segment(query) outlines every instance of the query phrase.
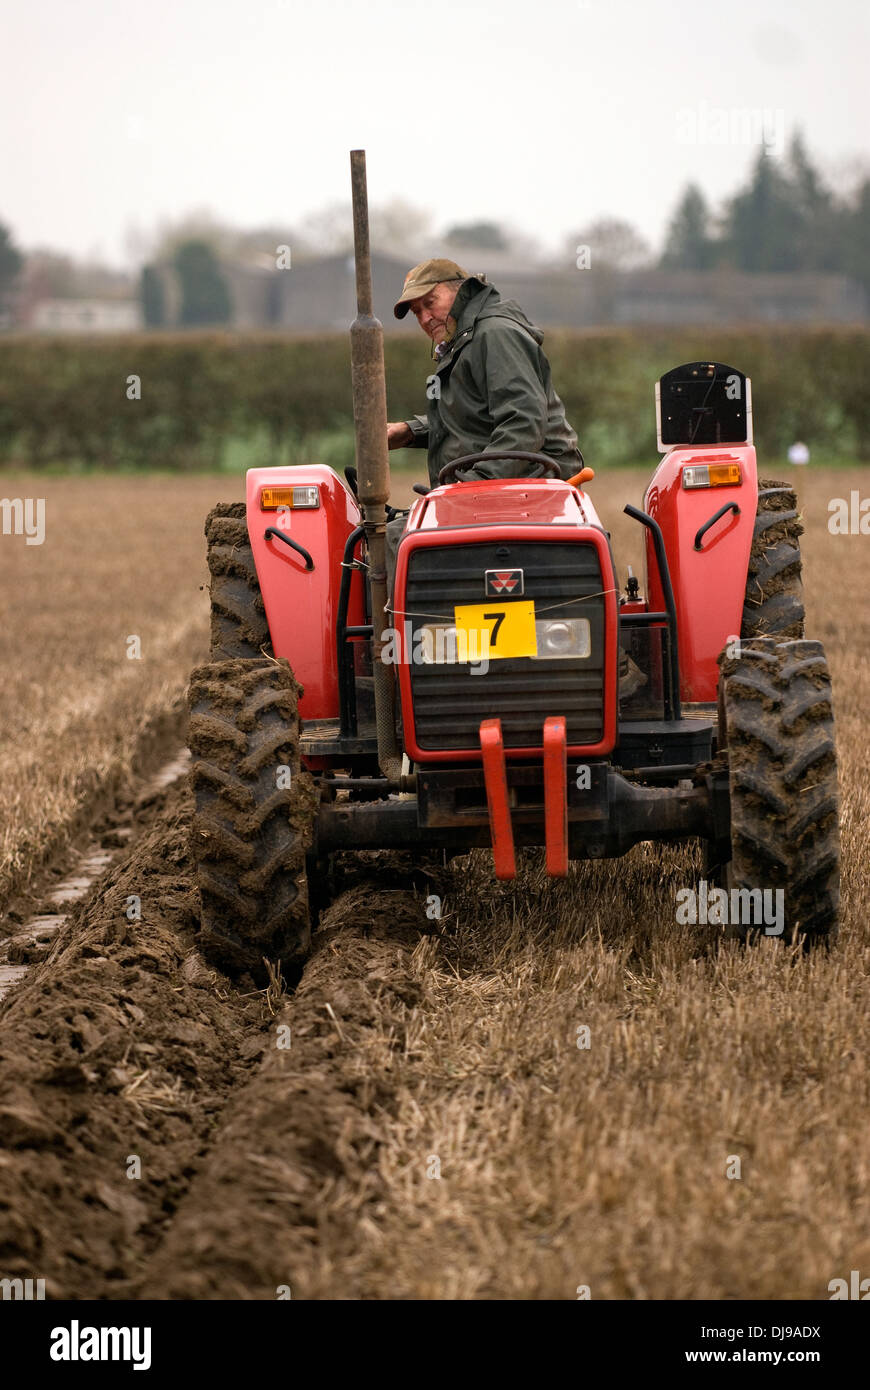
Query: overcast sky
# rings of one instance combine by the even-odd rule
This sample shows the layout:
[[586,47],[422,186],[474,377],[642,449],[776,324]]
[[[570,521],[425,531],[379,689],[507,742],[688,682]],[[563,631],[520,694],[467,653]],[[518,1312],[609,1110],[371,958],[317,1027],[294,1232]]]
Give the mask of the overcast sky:
[[305,214],[349,196],[349,149],[367,148],[370,202],[400,197],[431,210],[436,227],[476,219],[507,221],[551,246],[601,213],[625,217],[657,244],[678,193],[689,178],[697,180],[713,202],[735,190],[764,137],[772,153],[800,126],[815,158],[841,178],[868,155],[870,39],[867,0],[510,0],[468,6],[457,0],[306,0],[43,0],[38,6],[0,0],[0,216],[23,247],[41,245],[124,263],[130,228],[146,231],[197,207],[239,226],[297,224]]

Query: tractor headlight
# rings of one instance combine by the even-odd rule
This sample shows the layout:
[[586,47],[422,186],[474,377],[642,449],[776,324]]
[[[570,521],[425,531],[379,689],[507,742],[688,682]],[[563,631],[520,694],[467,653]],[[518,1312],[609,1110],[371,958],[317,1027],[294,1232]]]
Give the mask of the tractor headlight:
[[[492,653],[489,644],[490,632],[484,628],[477,641],[464,630],[447,623],[430,623],[421,627],[415,636],[416,659],[423,664],[454,664],[473,663]],[[589,657],[591,653],[591,629],[589,620],[585,618],[535,620],[536,653],[531,659],[573,659]]]
[[537,659],[574,658],[585,658],[591,654],[591,632],[590,621],[585,618],[570,618],[571,619],[536,620],[535,624],[537,643]]

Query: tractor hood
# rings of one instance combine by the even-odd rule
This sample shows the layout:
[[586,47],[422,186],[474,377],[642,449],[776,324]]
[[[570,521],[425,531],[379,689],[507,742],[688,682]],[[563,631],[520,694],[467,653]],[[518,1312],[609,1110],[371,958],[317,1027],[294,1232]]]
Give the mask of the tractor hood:
[[522,525],[601,526],[600,520],[587,494],[576,487],[559,480],[533,480],[520,478],[468,481],[435,488],[414,505],[408,518],[407,532],[490,524]]

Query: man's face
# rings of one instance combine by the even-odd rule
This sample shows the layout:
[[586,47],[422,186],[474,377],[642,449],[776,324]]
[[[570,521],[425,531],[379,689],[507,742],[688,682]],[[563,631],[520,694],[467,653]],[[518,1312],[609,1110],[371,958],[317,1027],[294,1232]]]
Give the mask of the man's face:
[[459,282],[441,282],[423,297],[410,301],[409,306],[410,310],[415,316],[419,325],[436,345],[445,339],[448,329],[447,320],[460,286]]

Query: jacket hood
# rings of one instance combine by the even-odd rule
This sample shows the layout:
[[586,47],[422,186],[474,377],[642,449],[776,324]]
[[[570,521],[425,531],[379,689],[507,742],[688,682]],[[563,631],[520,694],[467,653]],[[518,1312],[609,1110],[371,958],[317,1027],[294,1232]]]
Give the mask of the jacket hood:
[[478,277],[470,277],[461,285],[453,309],[460,308],[457,317],[458,330],[468,327],[480,319],[499,317],[512,319],[528,332],[539,346],[543,341],[544,332],[532,323],[516,301],[502,300],[497,290],[492,286],[482,283]]

